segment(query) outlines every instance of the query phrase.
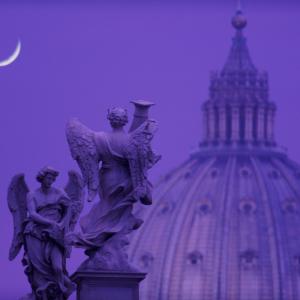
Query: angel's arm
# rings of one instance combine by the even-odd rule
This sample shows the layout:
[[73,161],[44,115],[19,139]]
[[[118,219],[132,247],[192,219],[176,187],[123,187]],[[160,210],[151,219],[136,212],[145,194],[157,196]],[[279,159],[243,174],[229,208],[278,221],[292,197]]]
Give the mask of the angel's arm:
[[27,208],[29,215],[32,219],[34,221],[44,225],[53,225],[56,223],[52,221],[45,218],[39,214],[36,210],[36,208],[33,197],[31,194],[28,194],[27,197]]

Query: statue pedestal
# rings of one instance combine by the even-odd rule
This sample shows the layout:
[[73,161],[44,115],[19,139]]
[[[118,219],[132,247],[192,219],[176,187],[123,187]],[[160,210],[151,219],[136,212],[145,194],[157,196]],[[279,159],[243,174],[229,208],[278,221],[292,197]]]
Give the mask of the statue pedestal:
[[71,278],[77,285],[77,300],[139,300],[139,282],[143,280],[146,275],[145,273],[115,272],[110,272],[84,271],[80,271],[74,273]]

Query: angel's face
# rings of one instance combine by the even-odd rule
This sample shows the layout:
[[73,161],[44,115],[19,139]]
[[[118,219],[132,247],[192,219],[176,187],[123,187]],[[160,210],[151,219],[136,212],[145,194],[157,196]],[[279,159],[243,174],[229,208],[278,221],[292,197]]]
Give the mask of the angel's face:
[[50,188],[53,183],[54,182],[56,177],[53,175],[49,173],[43,178],[42,184],[44,187],[49,188]]

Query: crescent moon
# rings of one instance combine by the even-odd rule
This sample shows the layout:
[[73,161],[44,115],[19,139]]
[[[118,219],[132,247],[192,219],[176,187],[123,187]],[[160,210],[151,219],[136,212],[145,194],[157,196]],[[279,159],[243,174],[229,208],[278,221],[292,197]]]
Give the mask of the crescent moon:
[[2,61],[0,61],[0,67],[8,66],[9,65],[15,61],[19,55],[21,50],[21,43],[19,39],[16,47],[13,53],[6,59]]

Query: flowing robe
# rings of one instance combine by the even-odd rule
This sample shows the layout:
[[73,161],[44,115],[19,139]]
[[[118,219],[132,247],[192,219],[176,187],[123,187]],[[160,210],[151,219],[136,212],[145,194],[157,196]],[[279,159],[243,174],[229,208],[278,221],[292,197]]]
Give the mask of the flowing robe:
[[[64,240],[64,230],[55,230],[52,226],[39,223],[29,217],[25,224],[24,235],[24,243],[25,251],[23,263],[26,267],[25,271],[37,299],[51,299],[60,300],[67,299],[75,287],[69,279],[65,268],[66,258],[66,252]],[[27,194],[34,203],[36,208],[36,212],[46,219],[53,221],[57,223],[62,221],[67,211],[69,200],[64,192],[52,187],[47,196],[39,189],[34,192]],[[61,264],[59,267],[57,263]]]
[[126,148],[128,145],[128,136],[125,132],[119,133],[108,133],[100,132],[95,135],[95,141],[100,160],[102,164],[99,173],[99,191],[100,201],[97,202],[86,216],[82,217],[80,222],[81,228],[81,232],[76,235],[74,243],[78,246],[89,249],[98,249],[102,247],[105,241],[115,234],[121,232],[128,233],[134,229],[136,229],[142,224],[142,220],[135,218],[132,213],[133,205],[136,200],[133,194],[133,190],[129,165],[126,155]]

